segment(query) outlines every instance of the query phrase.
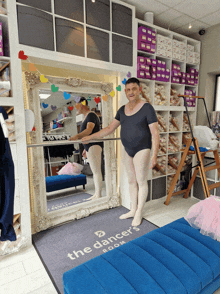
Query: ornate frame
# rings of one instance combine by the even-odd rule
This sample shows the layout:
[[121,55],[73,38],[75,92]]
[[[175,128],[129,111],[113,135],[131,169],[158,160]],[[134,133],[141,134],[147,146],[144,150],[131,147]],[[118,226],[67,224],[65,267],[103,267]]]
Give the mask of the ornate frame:
[[[96,200],[61,209],[47,213],[46,190],[44,172],[44,162],[43,147],[28,148],[29,178],[30,187],[31,205],[32,233],[38,232],[59,224],[69,221],[86,217],[94,213],[99,211],[116,207],[120,205],[120,200],[117,191],[117,164],[113,140],[107,140],[104,145],[105,159],[106,188],[107,196]],[[108,98],[106,102],[102,101],[103,123],[103,127],[109,125],[113,118],[113,112],[112,97],[108,94],[113,90],[113,85],[110,83],[106,83],[83,80],[76,78],[65,78],[46,76],[52,84],[59,85],[59,89],[62,91],[84,92],[105,95],[107,94]],[[27,140],[28,144],[33,144],[42,143],[42,129],[39,127],[41,118],[40,111],[39,95],[38,94],[39,89],[50,89],[49,84],[42,84],[39,75],[34,73],[25,72],[23,76],[24,87],[25,91],[24,96],[25,107],[33,111],[35,115],[35,122],[36,130],[27,134]],[[109,135],[108,138],[114,138],[114,135]]]

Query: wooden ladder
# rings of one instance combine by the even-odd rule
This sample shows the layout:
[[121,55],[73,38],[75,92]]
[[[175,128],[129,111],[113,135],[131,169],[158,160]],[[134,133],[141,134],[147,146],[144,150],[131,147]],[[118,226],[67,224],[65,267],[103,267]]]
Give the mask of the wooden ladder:
[[[177,95],[184,98],[184,105],[185,105],[192,137],[192,138],[185,141],[186,145],[185,149],[181,150],[183,152],[181,160],[176,173],[172,181],[167,198],[164,204],[168,205],[171,197],[184,193],[184,198],[187,198],[194,182],[196,178],[198,171],[200,172],[200,175],[204,192],[206,198],[210,196],[210,190],[213,190],[215,188],[220,187],[220,182],[209,185],[208,184],[205,172],[217,169],[219,177],[220,179],[220,160],[218,150],[210,150],[202,152],[200,151],[197,139],[193,135],[193,133],[188,112],[187,105],[185,98],[190,95]],[[186,158],[190,154],[196,154],[197,158],[197,165],[191,168],[196,167],[193,174],[187,189],[186,189],[173,193],[176,184],[178,180]],[[207,152],[213,152],[215,161],[212,162],[204,166],[203,164],[203,160]],[[196,96],[190,96],[191,98],[203,99],[208,120],[210,128],[211,128],[210,122],[209,118],[204,97]],[[194,146],[194,151],[191,151],[190,148],[192,141]],[[209,165],[213,163],[216,165],[207,167]]]
[[[187,198],[194,182],[196,178],[198,171],[200,172],[200,175],[204,192],[206,198],[210,196],[210,190],[214,189],[215,188],[220,187],[220,182],[219,182],[209,185],[208,184],[205,172],[217,169],[218,171],[219,179],[220,177],[220,159],[218,154],[218,150],[210,150],[202,152],[199,149],[198,143],[196,138],[194,138],[195,140],[195,148],[197,149],[194,151],[189,150],[190,146],[192,142],[192,139],[187,140],[186,148],[185,148],[179,165],[177,169],[177,171],[171,183],[171,184],[167,198],[165,202],[166,205],[168,205],[171,197],[174,196],[185,193],[184,194],[184,198]],[[196,150],[198,155],[198,163],[195,169],[187,189],[186,189],[173,193],[176,184],[178,180],[184,164],[187,155],[191,154],[195,154]],[[213,152],[214,154],[215,161],[212,162],[207,165],[209,165],[215,162],[215,165],[211,166],[207,166],[207,167],[203,165],[203,160],[207,152]]]

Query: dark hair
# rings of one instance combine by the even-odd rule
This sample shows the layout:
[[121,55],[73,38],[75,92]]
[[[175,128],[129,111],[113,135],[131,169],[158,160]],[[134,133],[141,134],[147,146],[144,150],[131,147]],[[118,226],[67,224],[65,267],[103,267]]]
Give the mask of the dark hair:
[[140,88],[140,82],[137,78],[133,77],[131,78],[130,78],[126,81],[125,86],[128,84],[132,83],[136,83]]
[[82,103],[80,102],[86,101],[86,106],[88,106],[88,102],[86,98],[85,97],[81,97],[79,102]]

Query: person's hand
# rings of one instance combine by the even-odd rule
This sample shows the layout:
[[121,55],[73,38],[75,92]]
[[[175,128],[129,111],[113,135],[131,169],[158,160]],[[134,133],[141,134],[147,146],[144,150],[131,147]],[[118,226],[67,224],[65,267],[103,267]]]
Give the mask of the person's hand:
[[82,153],[83,158],[86,159],[87,157],[85,148]]
[[78,135],[76,135],[71,137],[67,140],[71,141],[74,141],[79,140]]
[[81,142],[84,144],[88,144],[92,138],[91,134],[90,136],[86,136],[81,139]]
[[156,156],[152,156],[151,161],[150,169],[154,168],[157,163],[157,157]]

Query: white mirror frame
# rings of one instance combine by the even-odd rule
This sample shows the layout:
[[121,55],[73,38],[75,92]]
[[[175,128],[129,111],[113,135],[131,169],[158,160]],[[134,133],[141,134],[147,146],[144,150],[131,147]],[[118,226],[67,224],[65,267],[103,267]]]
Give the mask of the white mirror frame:
[[[31,204],[32,233],[38,232],[65,222],[86,217],[96,212],[116,207],[120,205],[120,198],[117,192],[117,164],[114,144],[113,140],[104,141],[105,167],[106,197],[71,206],[50,212],[47,212],[47,203],[45,179],[44,158],[43,147],[28,147],[29,180],[30,184]],[[45,84],[41,83],[39,75],[25,71],[24,76],[25,80],[24,103],[25,107],[33,111],[35,116],[35,131],[29,132],[27,136],[28,144],[34,144],[43,143],[42,139],[41,116],[39,97],[39,89],[51,89],[51,83],[59,87],[59,91],[65,91],[69,92],[107,95],[107,101],[102,100],[102,105],[103,127],[108,126],[113,119],[113,107],[112,98],[109,94],[113,89],[112,83],[106,83],[83,80],[76,78],[65,78],[46,76],[50,83]],[[106,138],[114,138],[113,133]]]

